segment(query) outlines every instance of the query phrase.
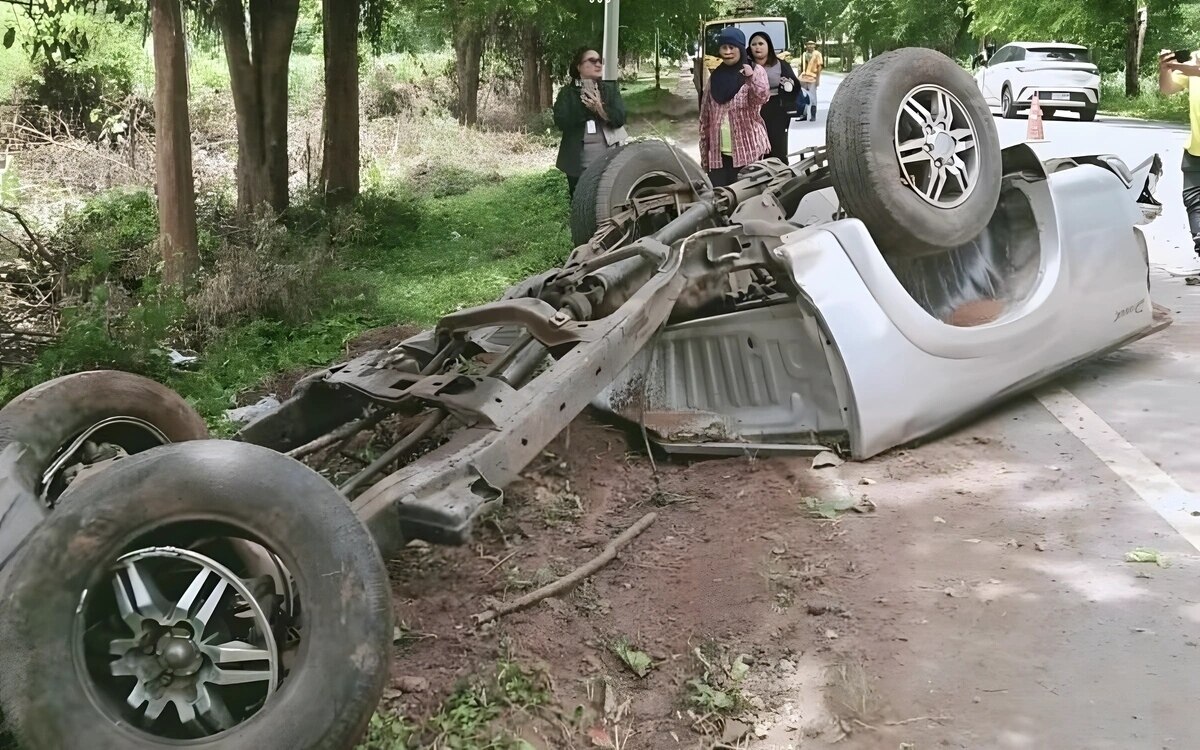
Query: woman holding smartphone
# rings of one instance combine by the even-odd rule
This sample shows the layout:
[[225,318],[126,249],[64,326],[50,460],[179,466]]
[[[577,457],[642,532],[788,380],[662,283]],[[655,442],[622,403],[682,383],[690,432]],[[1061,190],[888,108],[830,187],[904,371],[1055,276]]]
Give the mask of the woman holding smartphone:
[[603,68],[601,55],[592,49],[585,47],[577,51],[570,66],[570,82],[559,90],[553,109],[554,122],[562,133],[555,166],[567,176],[569,193],[572,198],[579,179],[583,172],[608,149],[622,143],[627,137],[624,130],[626,116],[624,104],[616,81],[602,81]]

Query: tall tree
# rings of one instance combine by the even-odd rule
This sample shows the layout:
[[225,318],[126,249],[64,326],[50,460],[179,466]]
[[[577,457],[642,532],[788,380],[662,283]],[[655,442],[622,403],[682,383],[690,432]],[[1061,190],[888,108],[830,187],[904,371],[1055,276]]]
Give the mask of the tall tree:
[[[119,22],[137,13],[150,12],[155,68],[155,107],[157,200],[160,229],[159,246],[164,266],[164,282],[177,286],[190,284],[199,266],[188,96],[186,56],[186,33],[180,0],[125,0],[45,0],[11,1],[6,3],[20,8],[35,31],[26,37],[30,53],[35,56],[43,54],[52,61],[68,62],[89,48],[85,32],[66,21],[70,14],[105,12]],[[15,28],[10,27],[3,35],[4,46],[11,46],[16,38]]]
[[278,213],[286,209],[289,200],[288,181],[288,139],[287,132],[289,60],[299,12],[299,0],[200,0],[221,33],[230,74],[238,134],[237,186],[239,211],[245,213],[268,207]]
[[360,0],[323,0],[323,16],[325,96],[323,131],[323,156],[320,179],[321,190],[329,202],[336,204],[356,196],[359,191],[360,159],[358,49]]
[[150,0],[150,9],[155,71],[155,116],[157,197],[160,230],[159,243],[164,266],[163,281],[172,286],[189,286],[199,268],[194,183],[192,169],[191,131],[188,107],[188,87],[185,30],[180,0]]

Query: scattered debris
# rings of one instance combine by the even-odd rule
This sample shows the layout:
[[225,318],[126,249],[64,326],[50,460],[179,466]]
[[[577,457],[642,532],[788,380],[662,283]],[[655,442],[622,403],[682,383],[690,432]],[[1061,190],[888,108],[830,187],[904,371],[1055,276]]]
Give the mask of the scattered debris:
[[393,684],[403,693],[425,693],[429,688],[429,683],[427,679],[419,676],[407,676],[396,679]]
[[1200,286],[1200,277],[1196,276],[1189,276],[1185,278],[1185,284],[1189,286]]
[[178,351],[172,348],[167,350],[167,355],[171,365],[178,368],[185,369],[194,364],[198,363],[200,358],[198,354],[192,350]]
[[248,406],[227,410],[224,415],[228,420],[236,424],[247,424],[264,415],[280,407],[281,403],[273,394],[264,397],[254,404]]
[[721,743],[727,745],[733,745],[739,742],[749,734],[752,730],[751,726],[738,720],[730,719],[725,722],[725,726],[721,736]]
[[815,456],[812,463],[812,468],[817,469],[840,466],[846,462],[831,451],[823,451]]
[[810,513],[815,516],[826,519],[835,519],[839,514],[849,511],[861,513],[871,513],[877,508],[873,502],[865,498],[857,499],[848,493],[830,498],[823,498],[807,496],[802,499]]
[[621,660],[629,670],[639,677],[645,678],[654,667],[653,659],[646,653],[631,646],[626,639],[620,639],[612,644],[610,648]]
[[593,747],[602,748],[614,748],[615,746],[606,729],[601,726],[594,726],[589,729],[587,733]]
[[494,607],[474,616],[475,624],[481,625],[506,615],[523,610],[547,598],[565,593],[615,559],[618,552],[649,527],[657,517],[657,513],[651,512],[642,517],[639,521],[608,544],[602,553],[560,579],[527,594],[512,602]]
[[945,519],[939,516],[934,516],[933,521],[935,523],[941,524],[945,524],[947,523]]
[[1037,551],[1042,552],[1046,551],[1046,546],[1043,542],[1039,540],[1034,543],[1034,549]]
[[862,485],[868,486],[876,484],[876,480],[869,478],[865,477],[860,479],[859,484]]
[[1125,561],[1135,563],[1152,563],[1164,568],[1168,565],[1166,557],[1164,554],[1154,549],[1145,547],[1139,547],[1125,554]]
[[825,638],[829,640],[834,640],[838,639],[839,635],[835,630],[831,629],[826,629],[824,635]]

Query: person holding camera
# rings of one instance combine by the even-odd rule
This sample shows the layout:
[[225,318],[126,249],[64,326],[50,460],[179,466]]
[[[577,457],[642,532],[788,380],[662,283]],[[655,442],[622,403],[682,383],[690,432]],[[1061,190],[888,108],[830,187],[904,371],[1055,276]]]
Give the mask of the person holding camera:
[[701,101],[699,137],[700,161],[714,187],[727,186],[736,181],[738,170],[768,155],[771,146],[761,112],[761,107],[769,101],[770,93],[767,72],[760,66],[755,66],[747,53],[745,33],[731,25],[721,30],[718,40],[718,53],[722,61],[711,74]]
[[760,108],[770,144],[770,157],[779,159],[787,164],[789,149],[789,130],[792,112],[795,107],[800,85],[798,78],[788,63],[778,58],[770,37],[766,32],[758,31],[751,35],[749,43],[750,57],[756,65],[761,67],[767,72],[770,100]]
[[1161,94],[1172,95],[1187,90],[1189,99],[1190,136],[1182,157],[1183,184],[1182,199],[1187,212],[1194,250],[1197,256],[1190,272],[1200,273],[1200,65],[1196,52],[1162,50],[1159,57],[1159,86]]
[[571,81],[560,89],[553,106],[554,123],[562,133],[555,166],[567,176],[569,195],[573,198],[576,186],[583,172],[610,148],[621,144],[628,138],[624,128],[626,117],[625,107],[616,81],[602,81],[603,61],[599,53],[590,48],[585,47],[578,50],[574,56],[569,71]]

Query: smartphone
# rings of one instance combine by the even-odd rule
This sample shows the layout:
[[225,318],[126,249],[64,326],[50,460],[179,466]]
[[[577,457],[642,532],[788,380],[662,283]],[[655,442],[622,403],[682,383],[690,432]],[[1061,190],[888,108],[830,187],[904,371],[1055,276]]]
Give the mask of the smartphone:
[[1191,51],[1187,50],[1176,50],[1174,53],[1174,58],[1177,63],[1188,63],[1191,59]]

